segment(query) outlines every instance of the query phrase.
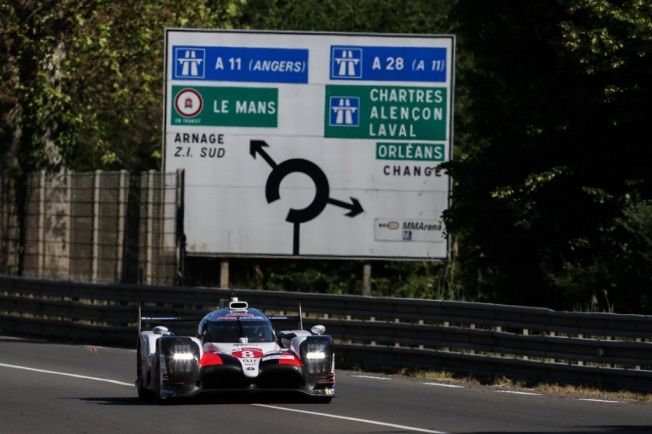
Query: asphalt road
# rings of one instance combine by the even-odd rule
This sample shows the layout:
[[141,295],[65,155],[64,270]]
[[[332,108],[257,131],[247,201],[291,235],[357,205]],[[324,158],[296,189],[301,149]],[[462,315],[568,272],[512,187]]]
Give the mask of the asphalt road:
[[305,403],[300,397],[268,395],[217,397],[163,405],[141,403],[132,384],[135,370],[135,354],[133,350],[61,344],[0,337],[0,434],[87,433],[125,434],[154,432],[175,434],[197,432],[272,433],[408,433],[412,432],[443,433],[652,433],[652,404],[629,401],[588,401],[576,396],[529,394],[491,387],[429,383],[405,377],[342,371],[337,372],[337,397],[329,404]]

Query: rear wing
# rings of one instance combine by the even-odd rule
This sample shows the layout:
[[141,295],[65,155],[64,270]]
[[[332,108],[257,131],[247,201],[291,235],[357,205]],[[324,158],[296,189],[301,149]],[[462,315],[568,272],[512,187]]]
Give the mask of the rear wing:
[[[141,304],[138,302],[138,333],[140,334],[143,323],[166,322],[193,322],[200,321],[204,316],[204,314],[196,316],[195,315],[187,316],[143,316],[142,311]],[[266,317],[272,322],[297,321],[300,330],[303,330],[302,311],[301,303],[299,302],[299,316],[269,315]]]
[[186,316],[182,317],[178,316],[142,316],[142,309],[140,303],[138,305],[138,335],[141,332],[143,323],[155,323],[178,322],[195,322],[200,321],[203,317],[203,315],[199,316]]
[[273,322],[290,321],[297,321],[299,326],[299,330],[303,330],[303,324],[302,317],[303,319],[302,311],[302,307],[300,302],[299,301],[298,307],[299,311],[299,315],[297,316],[268,316],[268,319]]
[[295,324],[299,324],[300,329],[302,329],[301,325],[302,325],[301,317],[299,316],[268,316],[268,318],[272,323],[273,324],[275,329],[277,328],[276,325],[280,323],[288,323],[290,322]]

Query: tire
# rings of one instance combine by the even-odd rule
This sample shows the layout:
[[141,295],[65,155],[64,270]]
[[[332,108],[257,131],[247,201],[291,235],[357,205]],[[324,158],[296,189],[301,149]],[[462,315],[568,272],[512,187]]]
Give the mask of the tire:
[[155,384],[153,395],[154,400],[157,404],[161,403],[161,386],[160,363],[160,356],[157,350],[156,357],[156,361],[154,367],[154,372],[153,376]]
[[137,390],[138,398],[143,401],[150,401],[153,396],[152,391],[145,387],[142,375],[142,366],[141,351],[140,340],[137,346],[137,375],[135,383]]
[[137,383],[136,388],[137,386],[138,398],[142,401],[151,401],[152,397],[152,391],[145,388],[139,383]]
[[156,404],[163,404],[168,401],[162,396],[161,391],[161,381],[160,358],[160,339],[157,343],[156,360],[154,369],[155,371],[153,375],[154,379],[155,385],[153,393],[153,399]]

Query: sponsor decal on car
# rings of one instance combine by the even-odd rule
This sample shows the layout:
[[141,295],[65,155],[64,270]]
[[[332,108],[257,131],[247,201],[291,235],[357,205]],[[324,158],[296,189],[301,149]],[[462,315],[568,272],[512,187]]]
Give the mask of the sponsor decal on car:
[[232,352],[233,356],[239,359],[258,359],[262,358],[263,354],[263,350],[259,348],[247,347],[241,348],[235,348]]
[[262,358],[262,361],[277,360],[294,360],[295,356],[292,354],[272,354],[274,355],[269,355]]

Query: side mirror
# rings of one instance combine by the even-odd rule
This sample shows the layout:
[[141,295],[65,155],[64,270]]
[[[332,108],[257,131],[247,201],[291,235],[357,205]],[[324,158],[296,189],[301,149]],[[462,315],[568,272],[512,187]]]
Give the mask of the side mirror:
[[157,326],[153,328],[153,333],[162,335],[168,333],[169,331],[167,327],[161,326]]
[[314,325],[310,330],[313,335],[320,335],[324,333],[325,333],[326,329],[325,326],[321,325]]

